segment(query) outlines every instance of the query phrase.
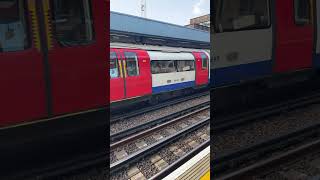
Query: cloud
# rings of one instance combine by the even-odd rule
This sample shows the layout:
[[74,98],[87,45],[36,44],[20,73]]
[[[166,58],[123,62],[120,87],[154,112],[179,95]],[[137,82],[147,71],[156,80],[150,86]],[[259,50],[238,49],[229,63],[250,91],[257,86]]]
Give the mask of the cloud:
[[193,5],[193,14],[195,15],[199,15],[204,13],[204,7],[209,4],[210,0],[198,0],[198,1],[197,3]]

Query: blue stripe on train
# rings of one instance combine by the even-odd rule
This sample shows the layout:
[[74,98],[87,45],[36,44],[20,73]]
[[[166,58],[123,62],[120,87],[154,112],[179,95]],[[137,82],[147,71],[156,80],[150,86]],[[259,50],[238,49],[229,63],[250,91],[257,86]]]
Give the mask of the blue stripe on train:
[[263,61],[254,63],[246,64],[239,65],[216,69],[215,68],[211,74],[211,86],[216,87],[235,84],[239,83],[240,81],[247,80],[257,79],[257,78],[269,75],[272,73],[272,61],[270,60],[266,60],[268,61]]
[[158,93],[163,92],[176,90],[186,88],[195,86],[195,81],[190,81],[188,82],[180,83],[168,85],[163,86],[155,87],[152,88],[153,93]]

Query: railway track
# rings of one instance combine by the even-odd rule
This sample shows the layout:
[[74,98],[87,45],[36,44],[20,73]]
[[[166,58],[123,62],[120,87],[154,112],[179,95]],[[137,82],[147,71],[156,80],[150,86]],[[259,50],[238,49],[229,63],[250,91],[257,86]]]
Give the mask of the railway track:
[[[111,150],[110,154],[111,164],[116,164],[121,161],[126,162],[128,158],[137,158],[139,153],[143,155],[145,153],[144,148],[150,148],[153,146],[157,146],[163,142],[168,141],[181,133],[185,133],[190,129],[192,129],[202,123],[207,121],[210,117],[210,106],[207,106],[189,113],[169,121],[137,134],[128,137],[122,140],[117,142],[110,145],[110,150]],[[116,165],[110,166],[112,167]]]
[[278,173],[281,169],[275,169],[275,167],[279,167],[279,164],[284,164],[288,163],[297,157],[306,156],[304,155],[309,154],[316,148],[319,153],[320,143],[320,123],[317,124],[307,127],[295,132],[289,133],[280,137],[262,141],[262,142],[253,145],[244,149],[219,157],[214,160],[215,166],[214,168],[219,171],[229,169],[230,173],[225,174],[217,177],[217,179],[221,180],[228,179],[247,179],[251,177],[261,178],[263,175],[258,174],[265,174]]
[[179,117],[201,108],[208,106],[210,103],[210,98],[208,94],[209,93],[205,93],[200,95],[187,98],[187,100],[183,101],[176,102],[168,106],[159,108],[161,109],[156,109],[152,111],[147,111],[147,112],[143,110],[134,114],[136,115],[134,116],[130,114],[124,118],[124,117],[117,121],[113,121],[110,126],[110,141],[113,143],[129,136],[163,123],[175,118]]
[[[244,172],[250,166],[257,166],[253,162],[261,160],[261,157],[265,157],[277,151],[287,147],[293,144],[297,144],[300,142],[305,142],[309,137],[318,136],[319,123],[318,125],[316,121],[305,120],[305,124],[310,125],[306,127],[301,120],[296,120],[293,122],[299,122],[301,127],[304,128],[291,127],[290,130],[294,130],[294,132],[288,130],[286,134],[282,132],[277,133],[273,136],[266,134],[273,126],[266,127],[267,131],[263,130],[257,137],[260,137],[264,140],[258,140],[252,137],[247,140],[254,143],[248,143],[248,145],[243,145],[239,148],[232,148],[233,145],[223,145],[230,148],[221,148],[225,149],[225,153],[221,152],[213,152],[215,158],[213,161],[214,164],[215,178],[222,179],[226,179],[238,177],[237,173]],[[278,104],[229,117],[216,121],[216,126],[212,127],[213,135],[215,133],[216,141],[220,134],[237,133],[242,136],[241,132],[250,133],[252,129],[257,128],[254,126],[250,127],[251,124],[259,123],[263,119],[267,119],[275,116],[276,115],[286,114],[312,105],[319,104],[320,100],[320,94],[317,92],[312,95],[284,102]],[[249,126],[248,127],[243,130],[238,130],[238,132],[233,132],[233,130],[243,127]],[[283,126],[283,122],[277,124],[277,120],[273,121],[276,126]],[[237,143],[238,140],[231,140]],[[289,127],[291,126],[289,122],[289,125],[284,125]],[[263,122],[267,125],[268,121]],[[269,136],[271,138],[263,138]],[[262,133],[267,135],[260,135]]]
[[[48,142],[48,147],[36,147],[32,149],[42,149],[38,156],[34,159],[34,163],[25,164],[23,169],[21,165],[21,171],[14,173],[8,173],[0,178],[7,179],[46,179],[50,178],[59,179],[63,178],[66,179],[74,177],[82,177],[87,175],[82,173],[94,171],[93,176],[101,178],[108,178],[106,163],[108,155],[104,147],[100,146],[101,142],[86,141],[86,139],[93,139],[83,134],[83,137],[76,140],[71,140],[72,138],[68,138],[68,143],[57,144],[61,150],[61,152],[55,152],[56,147],[51,146],[53,143]],[[185,108],[163,114],[162,119],[157,121],[157,123],[149,122],[148,126],[144,125],[144,128],[138,130],[144,130],[148,127],[153,127],[152,130],[158,130],[159,132],[165,128],[171,132],[175,131],[179,132],[188,125],[196,124],[196,121],[189,120],[185,125],[181,120],[189,117],[198,120],[201,118],[201,112],[203,116],[208,116],[209,108],[205,106],[205,97],[208,98],[208,93],[203,93],[186,98],[180,99],[170,103],[171,107],[181,104],[186,101],[191,103],[197,101],[199,106],[191,108],[192,104],[183,105]],[[152,113],[155,107],[153,107],[134,113],[129,113],[121,117],[128,117],[124,119],[128,119],[140,116],[145,116],[145,114]],[[128,137],[129,136],[124,136],[127,138],[112,145],[111,148],[115,147],[120,148],[119,145],[126,145],[122,143],[132,139],[136,135]],[[72,151],[64,152],[63,149],[77,149],[76,154]],[[193,128],[199,127],[203,124],[199,122],[198,126],[194,126],[194,127],[184,132],[191,132]],[[100,137],[99,139],[103,139],[101,134],[94,133],[94,137]],[[71,148],[68,147],[73,145],[75,142],[78,146]],[[94,149],[89,148],[89,146],[96,147],[102,147]],[[160,143],[155,141],[154,143],[158,143],[157,148],[161,146]],[[157,107],[165,108],[163,104]],[[127,135],[136,132],[136,131],[126,134]],[[120,122],[123,119],[118,117]],[[143,136],[143,131],[139,134]],[[173,136],[169,139],[174,140]],[[168,138],[168,136],[164,136],[164,138]],[[47,148],[49,152],[45,152]],[[79,176],[76,174],[84,174]],[[200,101],[196,100],[198,97]],[[80,149],[86,149],[84,150],[80,151]],[[114,121],[113,124],[118,121]],[[151,133],[150,128],[149,131]]]
[[207,96],[211,93],[207,91],[204,92],[196,93],[192,95],[188,96],[179,97],[172,100],[165,101],[155,105],[145,106],[139,106],[131,107],[130,105],[130,109],[126,108],[126,112],[124,115],[123,110],[117,110],[115,113],[111,112],[110,122],[111,124],[118,121],[130,118],[136,116],[144,114],[152,111],[170,106],[190,100],[202,97],[203,96]]
[[[205,92],[204,94],[194,97],[182,102],[177,102],[168,107],[162,107],[153,111],[142,112],[135,116],[131,116],[125,121],[132,122],[134,118],[141,120],[141,117],[148,117],[146,122],[139,122],[137,126],[132,126],[133,130],[129,128],[123,132],[121,131],[111,134],[112,143],[110,146],[110,167],[111,179],[128,179],[132,178],[153,179],[157,179],[164,176],[172,171],[184,162],[209,145],[210,137],[210,96]],[[118,133],[121,135],[114,136]]]
[[252,110],[242,113],[233,114],[229,116],[224,116],[226,117],[216,119],[214,124],[216,125],[212,128],[212,129],[214,133],[218,133],[235,127],[244,124],[252,122],[268,117],[277,115],[282,113],[285,112],[293,111],[293,110],[308,106],[315,104],[320,103],[320,92],[315,92],[310,95],[309,95],[299,98],[282,102],[272,105]]
[[257,173],[257,175],[251,175],[256,179],[280,179],[278,180],[285,179],[292,179],[296,178],[303,179],[320,179],[320,174],[319,163],[320,159],[319,142],[320,140],[317,140],[304,145],[300,147],[281,155],[275,157],[264,163],[261,163],[260,167],[263,167],[264,164],[268,164],[273,165],[274,168],[268,170],[263,173]]
[[164,177],[166,173],[169,173],[172,168],[185,161],[193,155],[209,145],[210,141],[210,119],[206,119],[178,133],[173,135],[169,138],[164,141],[160,141],[152,146],[146,148],[140,152],[127,157],[117,162],[110,165],[111,179],[128,179],[132,178],[151,179],[157,179],[160,177]]

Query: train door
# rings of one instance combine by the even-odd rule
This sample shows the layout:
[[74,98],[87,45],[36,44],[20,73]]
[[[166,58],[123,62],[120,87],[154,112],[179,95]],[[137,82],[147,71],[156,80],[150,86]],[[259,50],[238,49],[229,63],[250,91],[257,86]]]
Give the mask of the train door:
[[52,103],[53,115],[62,114],[104,107],[108,103],[106,86],[107,82],[106,74],[107,64],[107,38],[109,35],[105,29],[107,27],[105,19],[107,11],[107,6],[101,5],[102,1],[88,0],[43,0],[43,12],[50,17],[51,21],[48,18],[45,22],[48,39],[48,64],[50,72],[50,76],[52,91]]
[[207,55],[205,53],[201,52],[196,52],[192,53],[194,54],[196,61],[196,84],[197,86],[202,85],[208,84],[209,65],[209,59]]
[[150,59],[146,51],[134,50],[122,50],[124,49],[120,50],[123,64],[123,69],[125,80],[125,94],[126,98],[130,99],[131,98],[149,95],[152,93],[152,85],[151,74]]
[[276,62],[274,67],[276,72],[282,72],[299,70],[312,67],[313,43],[313,33],[314,29],[312,19],[312,5],[311,0],[281,0],[279,1],[275,1],[276,9],[276,38]]
[[272,73],[272,41],[273,37],[270,12],[270,0],[214,0],[214,20],[213,47],[213,51],[214,59],[212,64],[214,72],[211,72],[214,77],[214,85],[215,87],[219,86],[239,83],[239,82],[266,76]]
[[0,111],[1,113],[0,126],[16,124],[20,122],[42,118],[47,115],[47,98],[43,65],[43,55],[41,51],[39,35],[38,18],[36,14],[36,6],[34,1],[14,0],[7,0],[3,1],[0,1],[0,76],[1,88],[0,93]]
[[110,102],[118,101],[124,99],[125,97],[125,93],[124,78],[123,74],[122,63],[119,56],[118,55],[115,50],[111,50],[110,53],[110,96]]

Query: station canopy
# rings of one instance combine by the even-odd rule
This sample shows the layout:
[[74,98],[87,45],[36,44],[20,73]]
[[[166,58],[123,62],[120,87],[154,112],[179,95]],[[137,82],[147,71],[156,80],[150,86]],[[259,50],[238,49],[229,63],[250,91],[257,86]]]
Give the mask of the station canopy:
[[201,30],[192,28],[158,21],[139,17],[120,13],[116,12],[111,12],[110,17],[110,42],[123,42],[141,44],[146,44],[167,46],[180,47],[186,47],[193,48],[206,49],[210,48],[210,33],[206,31]]

